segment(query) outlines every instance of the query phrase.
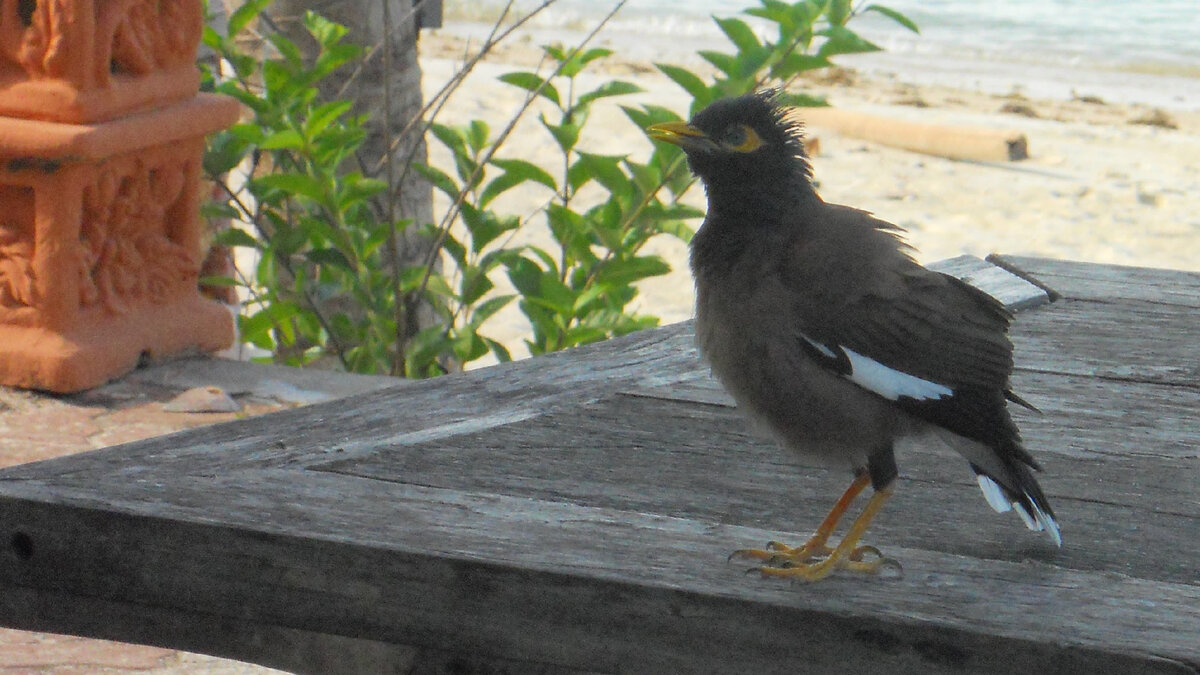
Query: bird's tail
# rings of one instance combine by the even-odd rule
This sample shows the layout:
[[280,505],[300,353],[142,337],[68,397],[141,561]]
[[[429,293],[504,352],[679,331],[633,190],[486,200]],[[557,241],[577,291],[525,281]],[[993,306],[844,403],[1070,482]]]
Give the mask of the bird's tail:
[[1026,454],[1023,449],[1016,448],[1014,452],[998,454],[1004,470],[1000,472],[988,471],[972,462],[970,467],[974,470],[980,488],[989,505],[997,512],[1016,511],[1030,530],[1045,531],[1058,546],[1062,545],[1061,535],[1054,514],[1029,465],[1021,461],[1018,457]]

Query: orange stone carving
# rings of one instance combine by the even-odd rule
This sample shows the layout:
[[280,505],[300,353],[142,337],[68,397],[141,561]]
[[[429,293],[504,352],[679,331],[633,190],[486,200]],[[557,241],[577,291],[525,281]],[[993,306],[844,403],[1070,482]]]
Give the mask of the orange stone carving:
[[193,61],[202,23],[200,0],[0,0],[0,127],[0,384],[65,392],[91,388],[133,369],[142,357],[163,358],[185,351],[223,349],[233,342],[232,316],[223,306],[201,296],[197,284],[201,261],[201,165],[205,135],[237,121],[239,104],[225,97],[197,93],[198,79]]

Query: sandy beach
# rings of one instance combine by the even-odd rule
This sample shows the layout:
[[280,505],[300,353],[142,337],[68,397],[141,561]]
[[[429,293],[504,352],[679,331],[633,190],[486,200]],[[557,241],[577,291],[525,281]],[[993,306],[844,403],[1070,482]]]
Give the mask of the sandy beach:
[[[983,256],[993,252],[1200,271],[1200,112],[1180,108],[1163,111],[1174,128],[1134,122],[1154,117],[1155,108],[1136,102],[1108,102],[1081,88],[1073,100],[1024,96],[1020,87],[1004,93],[926,83],[916,74],[863,72],[841,68],[803,80],[803,90],[825,97],[835,107],[908,120],[1018,131],[1028,137],[1030,158],[1018,162],[978,163],[951,160],[885,147],[814,127],[808,133],[820,139],[820,153],[811,160],[824,200],[856,206],[905,227],[920,260],[927,262],[966,253]],[[621,58],[620,51],[578,79],[585,91],[614,76],[638,84],[645,92],[609,100],[596,106],[580,145],[589,152],[646,156],[651,142],[621,112],[617,104],[653,103],[686,112],[688,96],[644,59]],[[525,92],[495,80],[501,73],[538,67],[542,34],[511,41],[479,64],[437,119],[457,125],[478,117],[498,131],[520,105]],[[663,236],[651,246],[672,265],[672,274],[645,282],[636,301],[638,311],[659,316],[664,324],[691,317],[693,294],[684,244]],[[420,51],[426,95],[431,97],[479,45],[477,25],[448,23],[447,27],[422,34]],[[548,135],[530,114],[500,155],[529,159],[549,167],[561,162]],[[530,218],[514,241],[546,242],[547,234],[537,214],[551,195],[543,188],[527,188],[505,196],[496,207]],[[520,340],[529,328],[514,304],[492,321],[489,333],[523,356]],[[431,140],[431,162],[448,167],[448,152]],[[703,208],[703,192],[697,186],[689,200]],[[434,211],[444,210],[447,202],[441,199]]]

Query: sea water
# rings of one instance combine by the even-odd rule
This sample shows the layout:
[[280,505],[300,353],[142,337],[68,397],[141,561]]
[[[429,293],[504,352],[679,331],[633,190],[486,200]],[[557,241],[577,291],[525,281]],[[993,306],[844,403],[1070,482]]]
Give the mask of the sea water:
[[[835,62],[870,73],[886,73],[917,84],[941,84],[996,93],[1016,91],[1035,97],[1065,98],[1081,95],[1181,109],[1200,109],[1200,0],[875,0],[854,3],[857,8],[876,2],[906,14],[921,28],[919,36],[877,13],[867,12],[853,19],[850,27],[885,50],[881,53],[838,57]],[[600,38],[633,59],[684,61],[695,58],[696,49],[730,49],[710,17],[732,16],[759,3],[748,0],[629,0]],[[591,0],[559,0],[532,22],[535,39],[574,32],[581,35],[616,3]],[[742,15],[767,37],[771,26]],[[517,7],[528,8],[539,3],[521,0]]]

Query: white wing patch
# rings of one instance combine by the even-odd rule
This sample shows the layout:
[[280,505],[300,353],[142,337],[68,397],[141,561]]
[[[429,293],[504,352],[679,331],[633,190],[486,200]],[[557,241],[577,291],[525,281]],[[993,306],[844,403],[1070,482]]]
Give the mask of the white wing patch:
[[852,370],[848,378],[857,384],[886,398],[894,401],[903,396],[916,400],[939,399],[954,394],[949,387],[895,370],[848,348],[842,347],[850,362]]
[[801,334],[801,337],[822,354],[828,358],[833,359],[837,359],[837,354],[831,349],[825,345],[812,339],[805,335]]
[[[843,376],[864,388],[892,401],[905,397],[916,400],[931,400],[953,395],[952,388],[896,370],[851,349],[840,345],[835,348],[844,355],[851,371]],[[836,360],[840,356],[834,349],[801,333],[802,338],[825,357]]]

